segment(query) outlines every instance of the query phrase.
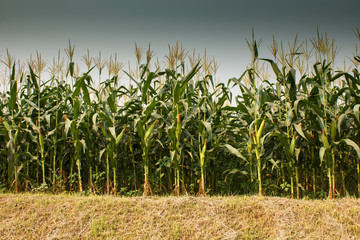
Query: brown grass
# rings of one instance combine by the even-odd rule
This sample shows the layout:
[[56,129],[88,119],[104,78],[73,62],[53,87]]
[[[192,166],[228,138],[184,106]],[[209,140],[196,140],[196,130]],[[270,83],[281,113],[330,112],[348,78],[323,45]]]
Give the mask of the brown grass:
[[60,195],[0,194],[0,239],[360,239],[360,200],[356,199],[318,200],[294,200],[285,198],[263,197],[254,196],[248,197],[144,197],[125,198],[106,196],[94,196],[84,197],[80,196]]

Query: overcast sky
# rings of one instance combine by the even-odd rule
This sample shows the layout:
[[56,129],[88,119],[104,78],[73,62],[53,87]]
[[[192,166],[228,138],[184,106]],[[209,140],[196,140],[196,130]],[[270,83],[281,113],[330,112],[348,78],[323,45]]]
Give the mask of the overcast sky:
[[133,53],[134,41],[145,48],[150,41],[156,54],[161,60],[166,53],[168,44],[173,44],[179,41],[188,49],[195,49],[201,53],[206,47],[208,55],[215,56],[220,65],[218,76],[224,81],[232,77],[239,77],[245,68],[246,64],[250,62],[250,54],[247,48],[245,39],[250,37],[253,28],[257,39],[262,38],[263,42],[260,49],[260,56],[270,56],[267,47],[274,34],[277,40],[286,42],[294,38],[298,32],[300,39],[315,36],[317,25],[321,31],[327,31],[328,37],[335,38],[337,45],[342,48],[340,58],[346,56],[353,56],[355,40],[353,30],[360,26],[360,0],[354,0],[304,0],[300,1],[284,0],[254,0],[250,1],[230,0],[180,0],[176,1],[168,0],[37,0],[1,0],[0,7],[0,54],[4,56],[6,49],[25,61],[38,50],[50,61],[59,49],[63,50],[67,45],[69,39],[76,45],[75,57],[79,62],[88,47],[92,56],[96,56],[100,49],[105,57],[116,52],[123,63],[136,60]]

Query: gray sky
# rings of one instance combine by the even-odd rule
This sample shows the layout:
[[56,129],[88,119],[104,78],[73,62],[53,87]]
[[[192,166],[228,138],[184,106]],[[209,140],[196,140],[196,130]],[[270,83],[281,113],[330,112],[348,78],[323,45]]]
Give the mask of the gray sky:
[[209,56],[215,56],[220,65],[218,76],[223,82],[232,77],[239,77],[250,60],[250,54],[247,48],[245,39],[250,37],[253,28],[256,38],[263,38],[263,43],[260,48],[260,56],[265,57],[270,56],[267,47],[274,34],[277,40],[285,42],[294,38],[297,32],[300,39],[315,36],[317,25],[322,31],[326,30],[330,38],[335,38],[337,45],[342,48],[339,57],[352,56],[355,40],[353,30],[360,26],[360,0],[328,0],[324,1],[316,0],[304,0],[300,1],[284,0],[255,0],[251,1],[221,0],[216,1],[212,0],[183,0],[179,1],[165,0],[56,0],[1,0],[0,7],[0,54],[4,56],[7,47],[12,54],[25,61],[38,50],[50,61],[60,48],[63,52],[68,43],[68,38],[76,45],[75,58],[78,62],[88,47],[92,56],[96,56],[100,49],[105,57],[116,52],[123,63],[136,60],[133,53],[134,41],[145,48],[150,41],[157,57],[162,59],[167,52],[167,44],[175,44],[177,40],[190,50],[195,49],[202,53],[205,47]]

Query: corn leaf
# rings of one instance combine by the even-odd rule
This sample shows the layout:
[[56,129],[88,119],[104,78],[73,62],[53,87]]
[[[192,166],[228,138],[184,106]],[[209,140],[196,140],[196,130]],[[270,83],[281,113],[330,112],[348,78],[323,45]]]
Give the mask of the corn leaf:
[[223,145],[233,154],[235,155],[239,158],[245,161],[249,161],[240,153],[241,152],[229,144],[228,144]]

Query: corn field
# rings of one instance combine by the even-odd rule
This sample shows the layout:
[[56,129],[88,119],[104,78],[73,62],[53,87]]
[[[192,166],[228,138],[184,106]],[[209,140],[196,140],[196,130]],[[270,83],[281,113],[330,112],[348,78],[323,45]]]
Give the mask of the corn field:
[[[65,50],[66,58],[61,58],[61,53],[48,64],[39,53],[25,65],[8,52],[2,58],[4,69],[0,108],[0,190],[8,191],[80,192],[84,194],[145,195],[207,195],[259,194],[277,196],[320,198],[348,196],[360,197],[360,74],[358,70],[360,59],[357,52],[350,58],[353,66],[335,71],[335,58],[339,51],[333,40],[328,39],[327,35],[318,31],[315,37],[299,42],[297,36],[287,47],[274,39],[269,48],[273,59],[259,58],[260,40],[255,40],[254,35],[246,41],[253,56],[246,71],[238,78],[233,78],[224,83],[217,80],[216,73],[219,66],[215,59],[203,54],[188,51],[177,43],[169,48],[169,53],[164,59],[155,61],[152,48],[145,49],[135,44],[136,65],[127,69],[117,58],[116,54],[107,59],[90,56],[89,51],[81,58],[87,69],[85,73],[80,74],[79,66],[74,59],[75,46],[70,44]],[[360,34],[357,28],[355,35],[360,42]],[[108,70],[108,78],[104,80],[104,70]],[[233,95],[234,88],[241,94]],[[45,72],[51,76],[44,80]]]

